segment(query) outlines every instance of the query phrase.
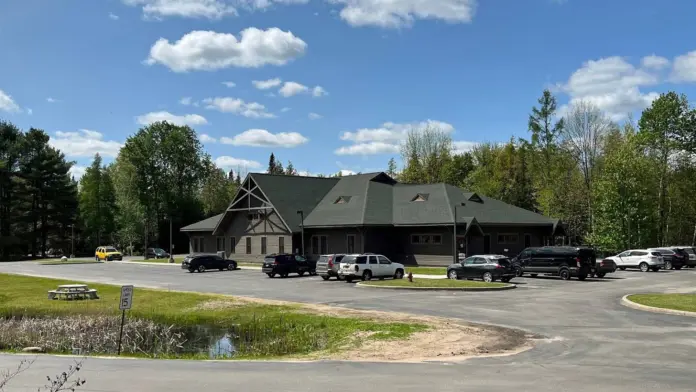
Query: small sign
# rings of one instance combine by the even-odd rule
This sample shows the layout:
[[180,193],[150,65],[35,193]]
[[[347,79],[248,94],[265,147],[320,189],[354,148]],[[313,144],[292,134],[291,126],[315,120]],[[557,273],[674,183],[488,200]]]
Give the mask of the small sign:
[[121,293],[119,306],[120,310],[127,310],[131,309],[132,305],[133,295],[133,291],[134,289],[132,285],[126,285],[121,287]]

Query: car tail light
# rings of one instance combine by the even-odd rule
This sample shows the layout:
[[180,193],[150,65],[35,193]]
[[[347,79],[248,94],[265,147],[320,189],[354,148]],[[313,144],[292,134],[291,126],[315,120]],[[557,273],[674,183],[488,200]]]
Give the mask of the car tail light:
[[279,265],[279,263],[276,259],[273,264],[274,265]]
[[328,262],[328,268],[332,268],[333,266],[333,255],[331,255],[330,257],[329,255]]
[[580,258],[578,257],[576,257],[576,261],[577,267],[581,267],[582,263]]
[[495,268],[498,269],[504,269],[505,267],[503,265],[497,264]]

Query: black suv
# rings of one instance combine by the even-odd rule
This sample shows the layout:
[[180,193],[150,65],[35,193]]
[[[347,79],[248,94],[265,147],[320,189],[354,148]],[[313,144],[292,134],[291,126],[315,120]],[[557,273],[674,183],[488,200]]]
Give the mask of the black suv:
[[272,254],[265,256],[262,268],[262,272],[268,275],[271,279],[277,275],[285,279],[290,273],[297,273],[300,277],[307,273],[310,275],[316,275],[316,262],[313,262],[300,255],[286,254]]
[[523,274],[528,273],[531,277],[535,277],[539,274],[547,274],[559,276],[562,280],[567,280],[574,276],[581,280],[585,280],[595,267],[596,263],[596,255],[594,249],[586,247],[580,247],[560,246],[558,247],[549,246],[545,247],[526,248],[513,260],[513,265],[519,265],[522,269]]
[[181,268],[190,272],[197,271],[201,273],[207,270],[212,270],[217,269],[221,271],[226,270],[233,270],[237,269],[237,265],[236,261],[229,259],[224,259],[218,255],[206,254],[195,254],[186,256],[181,264]]

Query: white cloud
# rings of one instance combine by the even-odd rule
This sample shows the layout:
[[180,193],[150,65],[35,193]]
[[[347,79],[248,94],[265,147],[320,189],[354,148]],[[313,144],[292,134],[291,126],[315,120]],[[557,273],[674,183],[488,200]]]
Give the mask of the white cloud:
[[185,72],[195,70],[211,71],[231,67],[239,67],[252,68],[268,65],[283,65],[304,54],[307,44],[290,31],[286,32],[274,27],[266,30],[251,27],[241,31],[239,40],[235,35],[226,33],[219,33],[212,31],[191,31],[174,43],[170,43],[167,39],[161,38],[151,47],[149,57],[145,63],[149,65],[160,63],[175,72]]
[[110,19],[115,20],[119,20],[119,16],[115,14],[110,12],[109,15],[108,15]]
[[49,97],[45,100],[47,100],[47,102],[52,103],[60,102],[58,100],[51,97]]
[[236,86],[236,83],[229,81],[225,81],[227,82],[222,82],[224,86],[231,88]]
[[57,131],[54,136],[49,139],[49,144],[53,147],[62,151],[66,156],[73,157],[91,157],[98,152],[101,156],[113,158],[117,156],[122,144],[116,141],[103,139],[103,134],[99,132],[85,129],[81,129],[76,132],[67,132]]
[[426,121],[411,123],[398,123],[388,122],[383,124],[378,128],[365,128],[352,132],[344,132],[340,137],[341,140],[350,141],[355,144],[341,147],[334,152],[338,155],[368,155],[392,153],[398,153],[402,142],[406,139],[409,132],[413,130],[418,131],[422,131],[428,128],[434,128],[449,133],[454,132],[454,127],[448,123],[435,120],[426,120]]
[[69,172],[71,176],[75,178],[76,181],[79,181],[81,177],[85,174],[87,167],[78,165],[74,165],[70,168]]
[[[569,105],[582,101],[590,102],[609,115],[612,120],[619,121],[625,118],[629,114],[647,107],[660,95],[655,92],[644,93],[640,87],[653,86],[660,83],[659,77],[647,70],[637,68],[621,57],[615,56],[585,62],[582,67],[574,72],[566,83],[561,85],[561,90],[568,94],[570,98]],[[567,111],[568,105],[560,107],[559,114],[562,115]]]
[[641,65],[645,68],[658,70],[663,69],[668,66],[669,66],[670,62],[669,60],[663,57],[654,54],[652,55],[643,57],[641,61]]
[[235,16],[239,14],[238,9],[245,9],[249,11],[260,10],[266,9],[275,4],[305,4],[310,0],[122,0],[127,5],[134,6],[138,6],[142,5],[143,14],[146,19],[160,20],[166,17],[175,17],[196,18],[219,19],[228,16]]
[[696,51],[692,51],[692,52],[676,57],[674,61],[673,69],[671,77],[671,80],[675,82],[696,82]]
[[309,141],[310,140],[299,133],[295,132],[273,134],[264,129],[250,129],[231,138],[226,137],[220,138],[221,143],[239,146],[268,147],[280,147],[289,148],[296,147]]
[[203,143],[216,143],[217,141],[217,139],[207,134],[202,134],[199,136],[199,140]]
[[332,0],[332,2],[345,5],[340,12],[340,18],[353,26],[375,26],[385,28],[391,28],[410,27],[418,19],[429,19],[440,20],[450,23],[471,23],[476,10],[476,0],[430,0],[426,1],[418,0]]
[[245,168],[259,168],[262,166],[261,163],[251,160],[236,158],[228,156],[220,156],[214,160],[216,166],[227,169],[240,167]]
[[253,80],[252,83],[257,89],[264,90],[279,86],[282,82],[281,79],[277,78],[272,78],[274,79],[270,79],[261,81],[257,80]]
[[319,114],[313,112],[308,114],[308,118],[311,120],[315,120],[323,118],[323,116]]
[[468,141],[454,141],[453,144],[453,153],[456,154],[464,154],[464,153],[472,151],[479,143]]
[[15,102],[11,96],[0,89],[0,111],[13,112],[20,112],[21,110],[19,106]]
[[328,95],[328,93],[323,87],[319,86],[315,86],[312,91],[313,96],[316,97],[320,97],[326,95]]
[[185,105],[188,106],[193,104],[192,98],[190,97],[184,97],[180,99],[179,102],[181,105]]
[[283,107],[281,110],[281,112],[285,113],[286,112],[290,111],[292,109],[288,107]]
[[308,87],[296,82],[285,82],[284,85],[277,91],[284,97],[290,97],[302,93],[306,92],[310,89]]
[[148,125],[160,121],[165,121],[171,124],[182,126],[185,125],[203,125],[208,123],[204,117],[197,114],[176,115],[165,111],[160,111],[158,112],[151,112],[137,117],[136,120],[140,125]]
[[265,106],[256,102],[246,102],[239,98],[227,97],[217,97],[213,98],[207,98],[203,100],[207,109],[212,109],[227,113],[232,113],[250,118],[275,118],[274,114],[267,112]]

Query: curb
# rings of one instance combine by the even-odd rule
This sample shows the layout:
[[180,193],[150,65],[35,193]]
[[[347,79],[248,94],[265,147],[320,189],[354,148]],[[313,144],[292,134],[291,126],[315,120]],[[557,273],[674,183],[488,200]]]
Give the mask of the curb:
[[677,310],[664,308],[654,307],[640,304],[632,301],[628,299],[629,296],[635,294],[629,294],[622,297],[621,302],[622,305],[631,308],[638,310],[649,312],[666,314],[690,317],[696,317],[696,312],[684,311]]
[[354,285],[357,287],[361,287],[381,289],[403,290],[428,291],[452,291],[475,292],[496,291],[500,291],[514,289],[517,287],[515,284],[508,284],[504,286],[498,287],[482,287],[478,288],[474,287],[412,287],[386,286],[381,286],[369,285],[362,282],[359,282]]

